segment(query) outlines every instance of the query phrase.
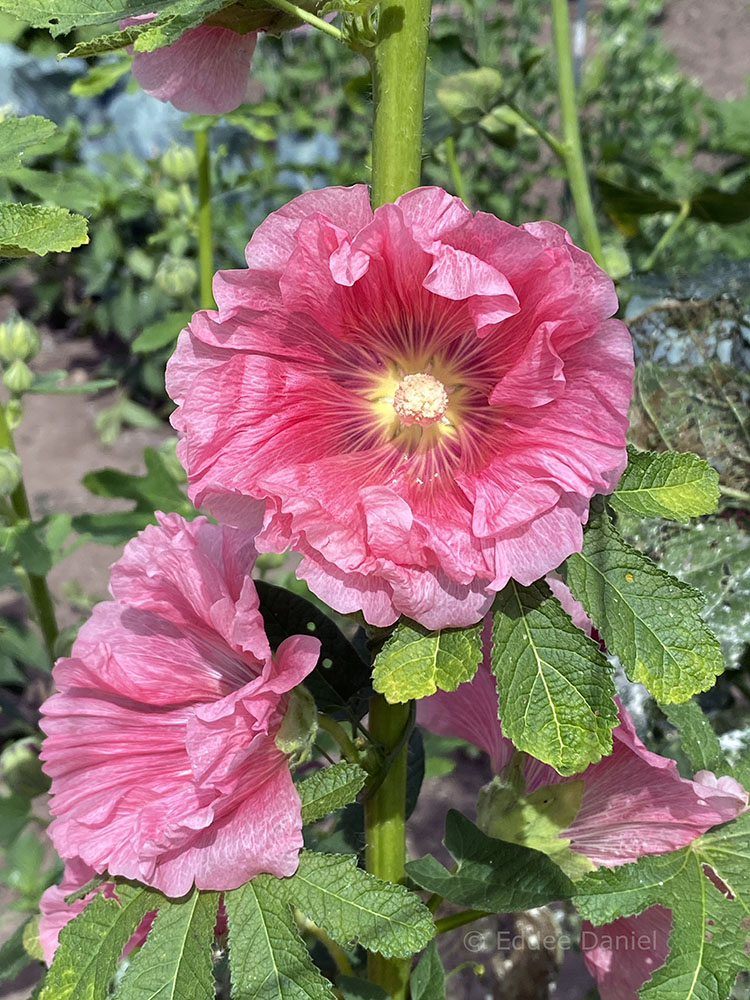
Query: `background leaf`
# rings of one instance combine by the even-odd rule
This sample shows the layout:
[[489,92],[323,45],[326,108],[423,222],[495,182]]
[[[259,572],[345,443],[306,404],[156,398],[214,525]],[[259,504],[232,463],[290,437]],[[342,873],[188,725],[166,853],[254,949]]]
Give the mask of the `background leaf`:
[[706,461],[691,453],[661,452],[642,452],[628,448],[628,465],[615,491],[609,498],[609,503],[616,511],[629,513],[639,517],[661,517],[687,522],[690,518],[714,512],[719,500],[719,475]]
[[82,216],[74,215],[60,207],[45,205],[0,204],[0,256],[17,257],[29,254],[45,255],[49,252],[66,252],[89,242],[86,221]]
[[40,116],[32,115],[18,118],[10,117],[0,121],[0,173],[11,171],[20,165],[23,152],[29,146],[43,142],[54,133],[57,127],[54,123]]
[[446,1000],[446,980],[445,973],[436,943],[434,941],[429,944],[420,958],[410,978],[410,994],[411,1000]]

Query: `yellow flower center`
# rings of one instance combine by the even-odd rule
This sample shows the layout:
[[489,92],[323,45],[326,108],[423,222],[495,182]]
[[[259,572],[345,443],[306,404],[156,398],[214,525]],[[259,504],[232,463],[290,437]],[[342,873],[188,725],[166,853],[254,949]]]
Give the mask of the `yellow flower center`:
[[413,425],[428,426],[436,423],[442,419],[448,406],[448,395],[442,382],[427,373],[406,374],[398,385],[393,396],[393,407],[402,425]]

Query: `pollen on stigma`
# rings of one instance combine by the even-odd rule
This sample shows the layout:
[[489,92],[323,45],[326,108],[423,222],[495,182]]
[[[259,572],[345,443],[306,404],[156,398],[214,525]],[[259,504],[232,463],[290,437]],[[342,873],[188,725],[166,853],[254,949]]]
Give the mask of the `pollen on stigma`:
[[393,398],[393,407],[403,425],[412,425],[429,426],[442,420],[448,407],[448,395],[443,383],[433,376],[425,373],[405,374],[396,389]]

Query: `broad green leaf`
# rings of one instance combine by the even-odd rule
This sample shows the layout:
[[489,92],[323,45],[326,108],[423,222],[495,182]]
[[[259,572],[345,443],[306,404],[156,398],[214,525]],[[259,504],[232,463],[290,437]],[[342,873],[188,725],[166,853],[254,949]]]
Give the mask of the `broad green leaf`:
[[434,922],[430,912],[415,894],[404,887],[381,880],[358,868],[356,855],[326,854],[302,851],[298,871],[283,883],[288,898],[337,942],[345,946],[356,941],[370,951],[376,951],[388,958],[395,957],[405,958],[422,949],[434,935]]
[[321,654],[316,668],[305,680],[305,685],[313,696],[320,711],[331,714],[344,711],[354,713],[360,718],[366,712],[371,678],[369,666],[330,618],[306,599],[285,589],[263,581],[256,581],[259,600],[259,607],[271,648],[275,650],[286,637],[298,634],[312,634],[321,641]]
[[160,350],[175,343],[178,335],[191,319],[193,313],[187,312],[171,312],[163,319],[144,328],[131,344],[131,348],[134,353],[146,353]]
[[[646,856],[633,864],[613,869],[600,869],[578,881],[574,902],[580,913],[596,925],[640,912],[657,903],[672,909],[673,923],[669,942],[670,952],[664,965],[656,970],[640,992],[641,1000],[727,1000],[739,971],[750,970],[750,814],[746,814],[698,838],[688,847],[666,855]],[[714,871],[730,891],[731,897],[724,895],[707,875],[705,865]]]
[[[48,29],[54,36],[69,33],[74,27],[111,23],[125,17],[153,12],[153,5],[149,5],[148,0],[90,0],[85,4],[73,4],[62,0],[7,0],[2,0],[2,10],[35,27]],[[169,6],[169,2],[160,5],[164,8]]]
[[115,992],[113,1000],[213,1000],[215,993],[213,970],[213,943],[219,893],[203,892],[194,889],[182,900],[171,900],[163,902],[145,944],[131,960],[123,979]]
[[229,956],[233,1000],[335,1000],[333,989],[316,968],[297,930],[282,880],[268,875],[259,875],[242,887],[224,894],[229,930]]
[[465,629],[446,629],[431,632],[415,622],[406,619],[401,621],[376,658],[373,669],[373,685],[375,690],[383,694],[390,703],[398,703],[429,696],[439,688],[446,691],[454,691],[460,683],[471,680],[482,658],[481,625]]
[[499,713],[504,732],[518,748],[549,764],[564,775],[577,774],[612,750],[611,730],[618,722],[611,666],[596,644],[575,626],[545,583],[541,582],[525,588],[512,580],[497,597],[493,606],[492,668],[497,680]]
[[719,497],[719,475],[706,461],[691,453],[661,452],[642,452],[628,448],[629,462],[616,490],[608,500],[615,511],[628,513],[640,517],[660,517],[686,522],[692,517],[710,513],[716,509]]
[[165,898],[155,891],[122,883],[117,885],[117,899],[106,899],[100,894],[96,895],[81,914],[63,928],[60,934],[60,943],[40,994],[40,1000],[99,1000],[109,995],[109,987],[124,946],[147,913],[160,907]]
[[331,812],[353,801],[367,779],[367,772],[354,763],[342,762],[329,767],[323,768],[296,786],[301,799],[303,824],[309,824],[327,815]]
[[0,204],[0,256],[13,257],[25,256],[30,253],[44,255],[49,252],[66,252],[88,242],[87,223],[83,216],[73,215],[65,209],[53,206],[13,204]]
[[501,100],[504,83],[503,77],[495,68],[482,67],[444,77],[437,86],[436,92],[439,102],[451,118],[463,124],[473,123],[482,118]]
[[386,992],[382,987],[368,981],[349,976],[338,976],[336,983],[337,988],[345,1000],[391,1000],[390,996]]
[[570,555],[565,565],[566,580],[574,596],[584,605],[610,652],[618,656],[631,680],[643,683],[658,701],[666,703],[687,701],[693,694],[710,688],[723,668],[720,644],[699,615],[705,602],[700,593],[657,567],[653,562],[623,541],[604,511],[592,513],[581,553]]
[[728,774],[729,768],[718,738],[708,719],[704,714],[697,701],[693,699],[683,703],[661,706],[666,717],[679,733],[681,746],[694,771],[709,770],[719,774]]
[[450,872],[430,854],[406,864],[407,874],[421,887],[441,895],[450,902],[490,912],[507,912],[527,909],[572,897],[574,890],[573,883],[552,860],[537,850],[488,837],[464,816],[451,809],[446,819],[445,846],[458,863],[455,872]]
[[42,142],[54,133],[57,127],[54,123],[42,117],[33,115],[19,118],[6,118],[0,121],[0,174],[15,170],[20,165],[23,152],[28,147]]
[[410,994],[411,1000],[446,1000],[446,981],[445,973],[436,943],[433,941],[428,945],[412,973],[410,980]]

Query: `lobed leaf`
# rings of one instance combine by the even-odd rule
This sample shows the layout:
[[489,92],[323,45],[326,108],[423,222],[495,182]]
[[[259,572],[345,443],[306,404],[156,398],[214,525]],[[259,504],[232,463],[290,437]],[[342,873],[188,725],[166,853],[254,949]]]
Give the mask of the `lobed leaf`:
[[243,886],[224,894],[229,933],[229,958],[233,1000],[335,1000],[333,989],[316,968],[297,930],[282,880],[268,875],[259,875]]
[[482,658],[481,624],[467,629],[446,629],[431,632],[420,625],[407,619],[402,619],[375,659],[373,670],[373,685],[375,690],[383,694],[390,703],[399,703],[432,695],[439,688],[446,691],[454,691],[460,683],[471,680]]
[[638,517],[660,517],[685,522],[694,517],[713,512],[717,506],[719,498],[719,474],[703,459],[693,453],[661,452],[641,452],[629,447],[629,463],[615,491],[609,499],[611,505],[617,512],[633,514]]
[[381,880],[357,867],[356,855],[326,854],[302,851],[298,871],[283,883],[288,898],[336,941],[345,946],[357,941],[370,951],[375,951],[387,957],[407,958],[427,944],[435,932],[432,915],[416,895],[403,886]]
[[354,800],[367,779],[367,772],[356,764],[347,762],[340,762],[332,766],[321,769],[297,785],[297,790],[301,798],[302,818],[303,824],[311,823],[346,805]]
[[545,583],[540,582],[524,588],[512,580],[497,597],[493,606],[492,668],[497,680],[499,713],[505,733],[518,748],[549,764],[564,775],[577,774],[612,750],[611,730],[618,723],[612,668],[596,644],[575,626]]
[[527,909],[571,897],[574,892],[573,883],[547,855],[534,849],[488,837],[464,816],[451,809],[446,819],[445,846],[458,863],[454,872],[450,872],[430,854],[406,864],[407,874],[421,887],[442,896],[450,902],[490,912],[507,912]]
[[699,592],[666,573],[645,556],[624,542],[604,511],[593,514],[585,534],[582,552],[569,557],[565,564],[565,576],[573,595],[584,605],[610,652],[618,656],[631,680],[643,683],[658,701],[666,703],[687,701],[693,694],[710,688],[723,667],[720,645],[699,614],[705,602]]

